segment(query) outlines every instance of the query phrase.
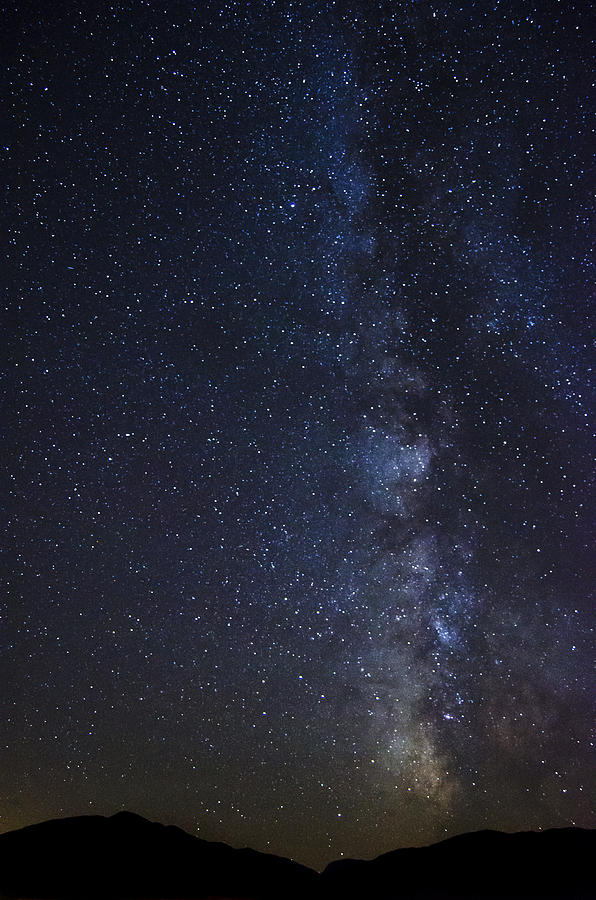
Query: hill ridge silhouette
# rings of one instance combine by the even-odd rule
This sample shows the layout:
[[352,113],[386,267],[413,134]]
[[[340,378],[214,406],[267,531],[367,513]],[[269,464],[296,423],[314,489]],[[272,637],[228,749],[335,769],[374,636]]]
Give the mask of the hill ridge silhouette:
[[108,817],[91,815],[48,820],[0,835],[0,898],[34,898],[38,900],[201,900],[209,897],[266,900],[310,897],[320,900],[468,900],[498,900],[559,898],[563,900],[594,900],[591,859],[596,858],[596,831],[573,827],[511,833],[487,829],[456,835],[426,846],[395,849],[369,860],[341,859],[329,863],[321,874],[285,857],[198,838],[175,826],[154,822],[126,809]]

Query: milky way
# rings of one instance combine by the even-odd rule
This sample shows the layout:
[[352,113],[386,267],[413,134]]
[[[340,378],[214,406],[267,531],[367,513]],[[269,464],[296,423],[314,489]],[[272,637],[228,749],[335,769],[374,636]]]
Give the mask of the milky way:
[[48,9],[12,4],[5,20],[7,192],[4,415],[8,513],[4,532],[0,829],[57,816],[130,809],[212,839],[270,850],[318,867],[341,854],[365,856],[482,827],[517,829],[590,824],[589,735],[591,421],[590,412],[590,34],[588,7],[566,3],[242,2],[82,4],[58,2]]

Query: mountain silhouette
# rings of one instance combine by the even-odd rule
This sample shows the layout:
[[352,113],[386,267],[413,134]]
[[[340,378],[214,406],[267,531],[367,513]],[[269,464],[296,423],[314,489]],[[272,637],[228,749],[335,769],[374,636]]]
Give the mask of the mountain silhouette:
[[202,840],[174,827],[151,822],[133,813],[123,812],[110,817],[90,816],[53,820],[0,835],[0,897],[51,900],[194,900],[201,898],[242,898],[248,900],[399,900],[525,900],[594,900],[591,872],[596,832],[575,828],[513,834],[485,831],[457,836],[427,847],[395,850],[372,860],[342,860],[331,863],[321,874],[285,858]]
[[236,850],[225,844],[205,841],[191,835],[176,827],[151,822],[131,812],[121,812],[111,817],[89,816],[53,820],[0,835],[0,890],[7,897],[53,898],[60,900],[107,900],[118,898],[185,898],[227,897],[250,898],[303,898],[314,891],[317,875],[313,870],[287,859],[246,849]]
[[596,856],[596,831],[574,828],[564,828],[535,832],[507,833],[486,830],[456,836],[427,847],[402,849],[389,852],[369,861],[357,860],[343,860],[330,863],[320,877],[323,896],[352,900],[370,898],[381,900],[523,900],[546,900],[551,897],[560,900],[594,900],[592,864]]

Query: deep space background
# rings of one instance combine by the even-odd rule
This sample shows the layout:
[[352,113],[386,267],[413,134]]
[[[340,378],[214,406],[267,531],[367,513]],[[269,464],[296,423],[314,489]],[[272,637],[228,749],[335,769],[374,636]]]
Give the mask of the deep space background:
[[0,654],[0,831],[53,817],[130,809],[200,836],[278,853],[317,867],[341,855],[368,856],[478,828],[519,829],[592,824],[589,669],[592,652],[590,341],[593,115],[590,74],[595,24],[588,2],[340,2],[279,0],[68,2],[5,4],[3,18],[3,431],[4,498]]

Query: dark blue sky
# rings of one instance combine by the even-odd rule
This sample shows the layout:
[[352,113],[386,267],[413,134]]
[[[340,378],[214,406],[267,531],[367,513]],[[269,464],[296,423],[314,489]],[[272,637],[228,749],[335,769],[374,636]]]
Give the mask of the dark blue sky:
[[318,867],[341,854],[364,856],[477,828],[523,829],[590,823],[587,665],[590,655],[590,481],[593,450],[590,414],[590,37],[593,27],[587,4],[528,3],[151,2],[71,5],[9,4],[5,25],[5,242],[4,411],[7,514],[4,534],[0,830],[52,817],[127,808],[207,837],[274,851]]

